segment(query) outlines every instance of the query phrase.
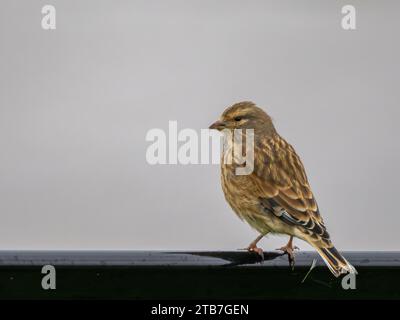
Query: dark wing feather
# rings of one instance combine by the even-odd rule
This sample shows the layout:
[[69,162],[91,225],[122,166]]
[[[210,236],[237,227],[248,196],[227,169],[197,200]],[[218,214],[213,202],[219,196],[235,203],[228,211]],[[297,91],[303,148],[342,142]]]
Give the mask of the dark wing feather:
[[274,214],[286,223],[300,227],[305,232],[313,238],[329,240],[329,235],[326,230],[315,199],[311,190],[302,162],[291,145],[278,135],[277,135],[267,141],[261,141],[256,143],[254,171],[253,174],[258,185],[261,191],[260,203],[266,212]]

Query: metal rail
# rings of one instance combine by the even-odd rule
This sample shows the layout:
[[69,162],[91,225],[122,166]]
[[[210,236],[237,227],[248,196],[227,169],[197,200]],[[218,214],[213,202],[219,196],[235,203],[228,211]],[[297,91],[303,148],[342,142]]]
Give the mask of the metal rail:
[[[343,286],[343,278],[335,278],[314,252],[299,252],[296,256],[296,263],[294,269],[289,266],[287,256],[277,252],[265,252],[263,262],[257,254],[244,251],[195,251],[191,252],[183,251],[0,251],[0,299],[74,299],[78,298],[91,299],[117,298],[124,299],[303,299],[311,298],[316,299],[332,298],[337,299],[400,299],[400,252],[343,252],[344,256],[357,268],[358,274],[354,279],[354,288]],[[42,286],[43,273],[41,268],[45,265],[53,265],[56,272],[56,290],[44,290]],[[316,267],[309,272],[315,258],[317,262]]]

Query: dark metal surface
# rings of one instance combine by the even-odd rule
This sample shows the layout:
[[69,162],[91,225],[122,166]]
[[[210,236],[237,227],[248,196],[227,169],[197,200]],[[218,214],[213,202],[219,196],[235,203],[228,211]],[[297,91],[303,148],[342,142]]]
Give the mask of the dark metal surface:
[[[264,261],[255,253],[251,253],[244,251],[154,251],[0,251],[0,266],[39,266],[47,264],[62,266],[225,266],[242,265],[258,267],[286,267],[288,264],[287,256],[279,252],[264,252]],[[395,267],[400,266],[400,252],[377,252],[371,251],[359,252],[342,252],[347,260],[355,266],[391,266]],[[296,253],[296,266],[301,266],[306,267],[311,265],[313,259],[317,259],[317,265],[325,265],[315,252],[300,252]]]
[[[343,252],[344,256],[356,267],[358,274],[354,280],[355,289],[347,289],[343,287],[343,277],[335,278],[314,252],[297,252],[295,269],[289,268],[287,256],[277,252],[265,252],[265,260],[261,263],[258,254],[242,251],[220,252],[113,251],[0,251],[0,299],[232,299],[400,299],[400,252]],[[55,266],[57,286],[55,290],[44,290],[42,286],[42,266],[49,264]],[[310,271],[313,258],[318,260],[317,266]]]

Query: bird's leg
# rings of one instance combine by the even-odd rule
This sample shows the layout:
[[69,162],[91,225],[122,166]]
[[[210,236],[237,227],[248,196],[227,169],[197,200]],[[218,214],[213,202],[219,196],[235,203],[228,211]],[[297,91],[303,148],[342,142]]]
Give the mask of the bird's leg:
[[280,250],[287,254],[288,256],[289,263],[292,268],[294,268],[295,257],[294,253],[296,249],[300,249],[298,247],[294,246],[293,245],[293,236],[290,236],[290,238],[287,244],[284,246],[276,250]]
[[246,249],[250,252],[255,252],[259,254],[262,258],[263,260],[264,258],[263,249],[258,247],[257,248],[257,244],[265,235],[266,234],[261,234],[253,241],[252,241]]

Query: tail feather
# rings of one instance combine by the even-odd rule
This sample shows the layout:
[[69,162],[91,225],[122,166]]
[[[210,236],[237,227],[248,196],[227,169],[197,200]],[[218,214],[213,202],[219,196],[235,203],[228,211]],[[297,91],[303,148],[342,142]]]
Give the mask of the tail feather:
[[338,278],[341,274],[347,273],[351,273],[358,274],[355,268],[339,253],[335,247],[326,248],[320,247],[315,246],[315,248],[318,252],[332,273]]

